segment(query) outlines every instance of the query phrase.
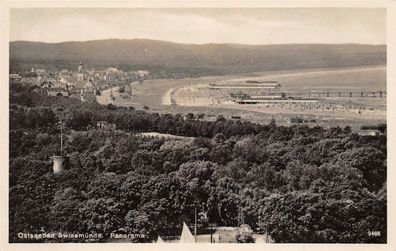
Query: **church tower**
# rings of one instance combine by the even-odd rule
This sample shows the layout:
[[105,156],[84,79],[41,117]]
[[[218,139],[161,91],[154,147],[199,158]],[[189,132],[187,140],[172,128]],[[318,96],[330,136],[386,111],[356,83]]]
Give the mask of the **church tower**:
[[77,80],[81,81],[85,80],[84,68],[83,67],[81,61],[77,71]]

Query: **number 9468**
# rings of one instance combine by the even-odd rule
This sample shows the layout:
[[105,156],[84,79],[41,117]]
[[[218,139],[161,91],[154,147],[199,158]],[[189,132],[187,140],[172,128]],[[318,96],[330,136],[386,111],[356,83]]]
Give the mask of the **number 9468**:
[[379,231],[368,231],[367,234],[368,232],[368,236],[381,236],[381,232]]

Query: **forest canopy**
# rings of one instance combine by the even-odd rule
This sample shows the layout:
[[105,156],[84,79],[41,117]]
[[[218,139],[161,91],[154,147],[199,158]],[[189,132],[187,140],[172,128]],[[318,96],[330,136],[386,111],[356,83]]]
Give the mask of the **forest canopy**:
[[[243,222],[256,232],[269,234],[276,242],[291,243],[301,242],[308,243],[386,243],[387,224],[386,215],[386,161],[387,157],[386,136],[360,136],[351,132],[349,127],[339,128],[310,127],[303,125],[277,126],[275,120],[267,125],[221,119],[211,122],[176,114],[158,114],[130,109],[81,102],[73,99],[58,97],[48,97],[26,86],[14,85],[10,87],[10,151],[9,155],[10,189],[10,217],[9,222],[10,242],[27,242],[17,237],[20,232],[38,233],[51,232],[77,233],[82,232],[102,234],[104,238],[97,241],[104,241],[112,233],[123,231],[142,234],[135,242],[153,242],[160,236],[179,235],[183,221],[193,224],[195,207],[208,216],[199,218],[199,229],[203,230],[210,224],[221,226],[239,226]],[[63,122],[63,152],[66,157],[65,170],[57,175],[52,172],[51,156],[59,154],[60,134],[59,120]],[[163,138],[142,136],[138,132],[158,132],[188,137],[182,138]],[[117,131],[96,130],[96,124],[99,120],[116,124]],[[368,231],[380,231],[380,236],[369,235]]]

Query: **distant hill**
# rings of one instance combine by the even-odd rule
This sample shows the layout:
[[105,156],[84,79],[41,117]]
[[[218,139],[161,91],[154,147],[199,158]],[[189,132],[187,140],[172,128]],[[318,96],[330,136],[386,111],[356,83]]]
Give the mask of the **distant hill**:
[[178,69],[182,71],[188,69],[194,69],[198,71],[209,71],[209,73],[230,73],[275,70],[283,70],[317,68],[362,66],[373,65],[386,65],[386,45],[370,45],[348,44],[333,45],[329,44],[298,44],[264,45],[214,44],[197,45],[193,44],[183,44],[153,40],[139,39],[128,40],[110,39],[93,41],[77,42],[47,43],[22,41],[10,42],[10,64],[24,63],[29,64],[35,63],[47,65],[55,64],[68,65],[74,65],[81,61],[92,66],[118,65],[125,70],[137,68]]

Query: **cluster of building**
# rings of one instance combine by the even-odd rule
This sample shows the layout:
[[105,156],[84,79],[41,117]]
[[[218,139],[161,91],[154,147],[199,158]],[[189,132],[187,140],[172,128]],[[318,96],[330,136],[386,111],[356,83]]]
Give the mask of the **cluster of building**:
[[126,93],[133,94],[129,85],[133,82],[142,82],[149,77],[149,71],[144,70],[125,72],[114,67],[103,70],[86,69],[80,61],[80,64],[75,72],[64,69],[58,72],[47,71],[42,69],[32,69],[30,72],[21,74],[17,73],[10,74],[10,83],[18,82],[37,86],[37,91],[46,93],[49,96],[58,96],[75,97],[80,99],[83,101],[89,101],[95,98],[96,95],[100,95],[100,91],[116,86],[125,86]]
[[288,100],[283,91],[279,82],[274,80],[268,81],[258,81],[254,80],[238,81],[229,81],[224,81],[209,82],[209,84],[200,86],[192,90],[192,88],[180,88],[172,94],[177,100],[176,104],[211,105],[221,104],[230,102],[240,104],[254,104],[266,102],[276,102]]

